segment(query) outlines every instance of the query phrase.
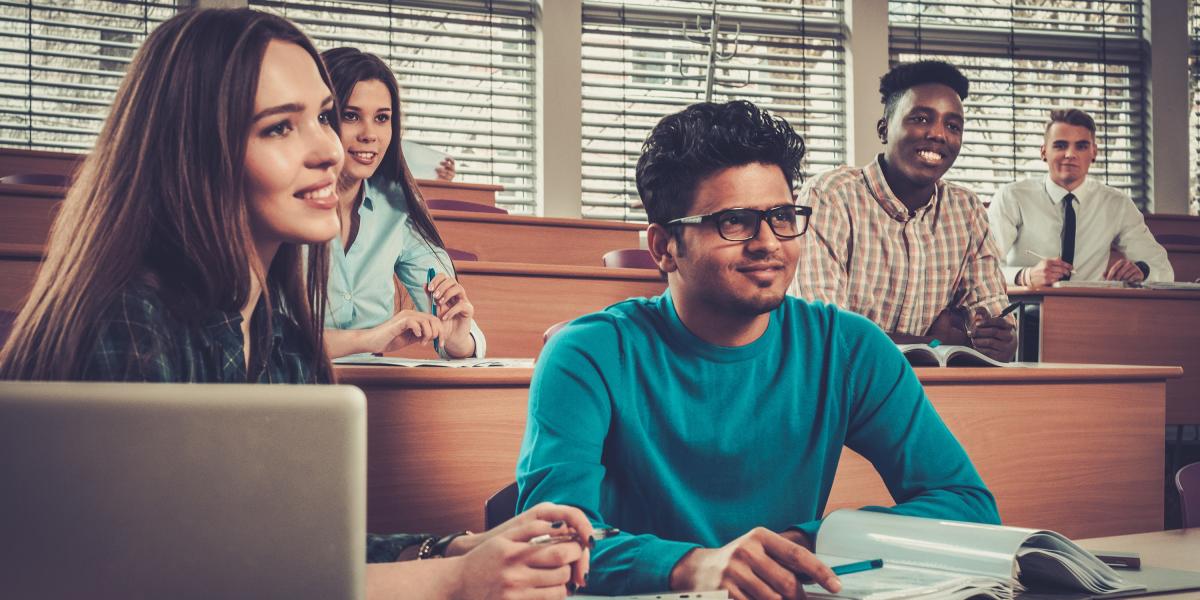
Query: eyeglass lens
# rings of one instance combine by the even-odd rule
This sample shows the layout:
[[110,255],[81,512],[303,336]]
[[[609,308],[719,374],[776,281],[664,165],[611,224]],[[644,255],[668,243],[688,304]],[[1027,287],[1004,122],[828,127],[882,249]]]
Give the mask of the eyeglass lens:
[[737,241],[751,239],[757,235],[761,220],[765,216],[769,227],[776,236],[783,238],[797,237],[803,233],[807,225],[807,216],[799,214],[798,208],[793,206],[782,206],[764,212],[752,209],[737,209],[726,211],[719,215],[717,221],[720,234],[728,240]]

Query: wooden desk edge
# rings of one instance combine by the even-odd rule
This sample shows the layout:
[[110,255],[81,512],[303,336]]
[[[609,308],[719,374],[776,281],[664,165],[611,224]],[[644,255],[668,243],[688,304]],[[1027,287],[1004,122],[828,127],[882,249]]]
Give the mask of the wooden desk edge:
[[414,179],[419,188],[449,188],[470,190],[489,191],[497,192],[505,190],[502,185],[449,181],[441,179]]
[[1137,381],[1173,379],[1183,377],[1183,369],[1179,366],[1160,366],[1040,363],[1036,364],[1010,367],[921,367],[914,369],[923,384],[933,383],[986,382],[1027,382],[1032,383],[1086,381]]
[[394,386],[399,384],[405,387],[481,387],[485,386],[526,387],[530,385],[533,370],[528,368],[466,367],[462,368],[335,365],[337,383],[369,387],[378,386]]
[[0,258],[13,258],[25,260],[27,259],[40,260],[44,258],[44,246],[41,244],[31,244],[0,242]]
[[[985,368],[950,367],[919,368],[915,370],[920,381],[924,384],[957,383],[1014,382],[1125,381],[1160,380],[1181,377],[1182,367],[1090,365],[1048,365],[1035,367]],[[339,383],[366,386],[397,385],[423,387],[432,386],[472,387],[487,386],[528,386],[534,370],[530,368],[461,368],[362,366],[335,366],[335,372]]]
[[644,231],[648,225],[644,224],[594,220],[532,216],[445,210],[430,210],[435,222],[448,221],[454,221],[507,224],[512,225],[528,225],[550,227],[575,228],[637,232]]
[[1051,296],[1085,296],[1099,298],[1132,298],[1154,300],[1200,300],[1200,290],[1162,290],[1135,288],[1057,288],[1049,287],[1035,288],[1019,286],[1012,286],[1007,289],[1007,295],[1011,298],[1017,298]]
[[482,261],[460,261],[455,264],[459,274],[505,275],[590,279],[603,279],[657,281],[665,282],[663,275],[658,270],[644,269],[542,264]]

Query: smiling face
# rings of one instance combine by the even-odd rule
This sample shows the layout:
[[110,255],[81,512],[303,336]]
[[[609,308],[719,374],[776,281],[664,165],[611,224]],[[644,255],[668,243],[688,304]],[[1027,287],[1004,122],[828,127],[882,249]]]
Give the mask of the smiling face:
[[[671,282],[672,293],[678,304],[689,312],[750,317],[763,316],[780,305],[797,269],[800,238],[778,239],[765,222],[760,224],[756,237],[745,241],[728,241],[722,238],[712,222],[680,226],[679,240],[670,242],[674,265]],[[720,170],[697,184],[689,215],[707,214],[730,208],[752,208],[762,210],[793,203],[791,190],[780,168],[776,165],[754,163]]]
[[251,230],[258,246],[283,243],[318,243],[330,240],[338,231],[336,180],[343,154],[336,131],[332,128],[333,98],[312,57],[300,45],[272,40],[265,49],[254,102],[253,117],[248,135],[245,161]]
[[1083,183],[1089,170],[1097,155],[1094,136],[1086,127],[1055,121],[1047,130],[1044,143],[1041,148],[1041,158],[1047,162],[1051,181],[1070,192]]
[[890,120],[879,122],[879,133],[887,147],[884,156],[890,183],[897,177],[904,188],[921,188],[933,185],[951,168],[961,150],[964,121],[962,101],[950,86],[937,83],[926,83],[909,88],[898,100]]
[[379,80],[358,81],[342,110],[341,121],[341,142],[347,152],[342,176],[344,183],[356,182],[371,177],[378,168],[393,139],[393,121],[392,96],[387,86]]

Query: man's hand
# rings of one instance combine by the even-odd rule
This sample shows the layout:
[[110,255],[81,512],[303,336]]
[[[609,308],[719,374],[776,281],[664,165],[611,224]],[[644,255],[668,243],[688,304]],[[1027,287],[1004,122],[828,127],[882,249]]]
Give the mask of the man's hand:
[[818,560],[808,549],[770,530],[759,527],[720,548],[711,549],[699,548],[687,553],[672,569],[669,580],[671,589],[680,591],[725,589],[735,600],[754,600],[780,597],[790,600],[805,598],[800,579],[808,577],[835,594],[842,588],[840,582],[829,567]]
[[971,345],[971,341],[968,335],[968,317],[965,309],[954,307],[949,307],[942,310],[937,316],[925,334],[936,339],[943,344],[960,345]]
[[1014,325],[1004,317],[989,317],[985,309],[977,308],[969,333],[973,346],[982,353],[998,361],[1006,362],[1012,359],[1015,354],[1017,346],[1017,340],[1014,334]]
[[1144,275],[1141,269],[1137,265],[1125,258],[1119,258],[1112,263],[1105,272],[1103,277],[1105,280],[1122,281],[1133,283],[1140,282],[1144,279]]
[[1074,266],[1058,258],[1048,258],[1040,261],[1034,266],[1026,268],[1022,273],[1022,283],[1028,286],[1039,287],[1051,285],[1056,282],[1071,274]]

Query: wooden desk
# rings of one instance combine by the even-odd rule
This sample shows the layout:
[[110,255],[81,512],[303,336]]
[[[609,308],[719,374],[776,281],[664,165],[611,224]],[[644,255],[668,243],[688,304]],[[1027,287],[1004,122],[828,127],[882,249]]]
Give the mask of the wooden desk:
[[[1052,528],[1072,537],[1120,534],[1162,527],[1164,379],[1179,376],[1179,368],[1081,366],[1040,368],[964,368],[916,370],[933,403],[965,447],[998,500],[1002,517],[1009,524]],[[530,369],[412,369],[365,367],[336,367],[340,382],[360,386],[368,397],[368,526],[371,531],[449,531],[482,527],[484,500],[514,479],[516,460],[525,424]],[[878,477],[864,460],[848,452],[842,459],[828,508],[891,503]]]
[[1145,215],[1145,223],[1154,236],[1166,235],[1185,235],[1200,236],[1200,216],[1176,214],[1166,214],[1157,213]]
[[647,227],[640,224],[578,219],[568,219],[435,210],[431,212],[447,246],[476,254],[482,260],[500,262],[516,262],[597,267],[602,266],[602,256],[610,250],[640,247],[639,233]]
[[41,264],[42,256],[42,248],[40,244],[16,244],[0,242],[0,309],[15,312],[19,311],[32,287],[37,271]]
[[1013,287],[1007,291],[1011,299],[1040,304],[1040,360],[1050,362],[1121,364],[1180,365],[1184,376],[1167,384],[1167,424],[1200,424],[1200,292],[1129,289],[1031,288]]
[[9,148],[0,148],[0,177],[16,174],[40,173],[64,175],[68,176],[72,175],[83,158],[84,154]]
[[[569,265],[596,267],[602,266],[602,256],[609,250],[640,247],[640,232],[645,229],[645,225],[578,219],[566,219],[436,210],[431,212],[447,246],[472,253],[484,261]],[[57,186],[0,185],[0,242],[39,244],[45,243],[47,234],[65,191]]]
[[489,355],[500,357],[535,357],[541,349],[543,332],[554,323],[569,320],[632,297],[658,295],[666,289],[666,282],[657,270],[631,269],[465,261],[457,263],[460,282],[465,286],[476,309],[476,320],[487,337]]
[[1168,253],[1168,258],[1174,271],[1175,281],[1200,281],[1200,246],[1185,244],[1163,244]]
[[491,206],[495,206],[497,193],[505,188],[499,185],[470,183],[450,181],[438,179],[417,179],[416,182],[423,197],[427,200],[458,200]]
[[[1090,550],[1111,550],[1136,552],[1140,554],[1144,566],[1183,570],[1200,571],[1200,528],[1149,532],[1109,537],[1075,540],[1084,548]],[[1152,596],[1155,600],[1195,599],[1200,598],[1200,590],[1192,590],[1184,592]]]

